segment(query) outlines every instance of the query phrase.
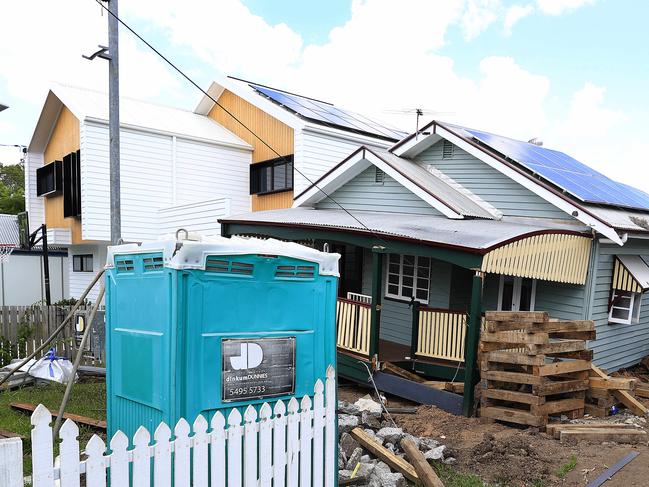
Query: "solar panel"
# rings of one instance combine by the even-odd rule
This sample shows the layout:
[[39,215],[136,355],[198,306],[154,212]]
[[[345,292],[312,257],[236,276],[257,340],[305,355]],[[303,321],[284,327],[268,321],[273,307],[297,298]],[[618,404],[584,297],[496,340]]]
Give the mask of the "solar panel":
[[592,203],[641,209],[649,209],[649,194],[625,184],[617,182],[613,180],[564,153],[532,144],[472,129],[456,127],[463,130],[479,141],[516,162],[582,201]]
[[338,108],[328,103],[250,83],[250,86],[263,95],[302,117],[314,122],[338,127],[347,130],[364,133],[394,140],[401,140],[407,133],[389,127],[356,113]]

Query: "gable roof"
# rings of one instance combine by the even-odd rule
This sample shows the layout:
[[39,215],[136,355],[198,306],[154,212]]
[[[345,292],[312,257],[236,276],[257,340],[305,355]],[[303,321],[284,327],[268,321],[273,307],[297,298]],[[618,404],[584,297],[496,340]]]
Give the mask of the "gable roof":
[[470,217],[489,219],[499,219],[502,214],[458,184],[438,171],[429,171],[418,163],[397,156],[387,150],[370,148],[362,146],[295,198],[293,207],[310,206],[325,199],[330,194],[371,166],[375,166],[443,214],[448,218],[459,219]]
[[[120,126],[142,129],[197,140],[245,149],[251,149],[250,145],[210,118],[190,111],[148,102],[127,97],[120,97]],[[90,89],[54,84],[49,91],[31,140],[28,149],[33,152],[41,152],[47,144],[53,126],[62,107],[67,107],[79,121],[87,120],[108,123],[108,94]]]
[[[397,155],[407,157],[414,157],[442,139],[447,140],[506,176],[565,212],[618,244],[623,246],[623,241],[614,229],[614,225],[592,209],[589,205],[577,200],[569,194],[544,178],[518,163],[515,159],[495,149],[483,140],[477,140],[468,129],[455,125],[432,121],[421,129],[418,133],[412,134],[393,146],[389,150]],[[499,149],[503,150],[503,145],[499,145]],[[515,142],[526,144],[519,141]]]
[[209,96],[204,96],[196,107],[195,112],[204,115],[208,114],[216,103],[211,99],[217,100],[226,89],[295,129],[301,129],[307,126],[315,126],[331,128],[345,132],[390,142],[395,142],[404,137],[407,133],[381,122],[375,121],[363,115],[335,106],[331,103],[253,82],[230,76],[213,83],[207,91]]

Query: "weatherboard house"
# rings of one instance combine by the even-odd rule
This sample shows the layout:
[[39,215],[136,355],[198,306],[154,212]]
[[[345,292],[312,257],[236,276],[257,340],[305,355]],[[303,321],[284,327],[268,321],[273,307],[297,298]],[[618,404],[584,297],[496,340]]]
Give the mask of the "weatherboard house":
[[472,368],[463,365],[474,363],[482,315],[484,310],[547,311],[552,319],[596,321],[597,338],[588,343],[597,364],[611,371],[634,364],[649,353],[649,239],[649,195],[634,188],[617,183],[561,152],[496,135],[441,122],[433,122],[387,149],[360,147],[294,197],[293,208],[234,215],[220,220],[223,235],[261,235],[310,243],[342,254],[338,306],[339,373],[366,381],[368,372],[358,361],[389,360],[430,375],[449,378],[466,376],[471,382]]
[[[219,234],[218,219],[247,211],[291,207],[295,191],[301,192],[342,158],[360,145],[376,148],[388,148],[406,135],[362,116],[324,102],[234,78],[226,78],[213,83],[193,112],[121,96],[121,192],[122,238],[127,242],[153,241],[180,228],[205,234]],[[55,84],[48,93],[29,144],[25,167],[26,203],[31,231],[46,222],[49,243],[67,248],[70,256],[67,279],[70,297],[78,297],[105,262],[110,238],[109,197],[108,95],[94,90]]]

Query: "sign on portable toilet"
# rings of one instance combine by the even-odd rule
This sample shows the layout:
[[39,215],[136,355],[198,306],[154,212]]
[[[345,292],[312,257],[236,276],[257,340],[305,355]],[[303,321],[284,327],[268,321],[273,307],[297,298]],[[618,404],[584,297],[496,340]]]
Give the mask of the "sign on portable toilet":
[[120,430],[131,437],[141,424],[152,432],[161,421],[173,426],[181,417],[191,421],[200,413],[210,420],[215,411],[313,394],[313,385],[318,378],[325,382],[327,366],[336,364],[335,313],[339,255],[322,252],[294,243],[248,238],[203,237],[199,240],[167,240],[139,245],[129,244],[109,247],[106,283],[106,349],[108,420],[108,437]]

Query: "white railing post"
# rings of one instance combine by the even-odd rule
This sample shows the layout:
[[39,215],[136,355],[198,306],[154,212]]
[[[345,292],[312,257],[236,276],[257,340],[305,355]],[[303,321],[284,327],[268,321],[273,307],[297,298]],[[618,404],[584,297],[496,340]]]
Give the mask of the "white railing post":
[[211,421],[211,443],[210,447],[211,457],[211,468],[210,477],[212,486],[226,485],[226,458],[225,449],[226,442],[225,419],[221,412],[216,412]]
[[336,411],[336,386],[335,371],[333,367],[329,366],[326,372],[325,399],[326,403],[325,430],[325,487],[335,487],[337,484],[336,474],[337,470],[336,447],[337,428]]
[[244,475],[244,487],[257,487],[258,477],[257,478],[258,455],[257,447],[258,443],[257,432],[257,412],[253,406],[249,405],[244,414],[244,457],[243,461]]
[[117,431],[111,440],[109,445],[112,452],[109,458],[111,485],[120,485],[129,486],[129,458],[127,449],[129,442],[128,437],[121,431]]
[[286,449],[286,428],[287,424],[286,407],[283,401],[279,400],[275,405],[274,409],[273,432],[273,441],[274,445],[273,450],[273,459],[274,485],[285,486],[287,460]]
[[86,461],[86,487],[106,487],[106,463],[104,455],[106,451],[106,447],[104,441],[96,435],[93,435],[86,446],[85,450],[88,457]]
[[7,487],[24,487],[23,474],[23,455],[22,440],[19,438],[10,438],[6,439],[0,439],[0,485]]
[[60,447],[60,478],[62,486],[69,487],[80,487],[80,469],[79,465],[80,461],[78,440],[79,430],[78,426],[71,419],[66,419],[60,430],[59,435],[62,440]]
[[209,483],[208,476],[208,450],[209,438],[207,432],[208,425],[207,421],[203,415],[199,414],[195,420],[192,427],[194,434],[192,438],[192,455],[193,487],[208,487]]
[[134,448],[132,452],[133,462],[132,472],[133,478],[133,485],[145,487],[149,487],[151,474],[150,469],[150,456],[149,452],[150,434],[148,430],[144,426],[140,426],[135,433],[133,440]]
[[323,432],[325,422],[324,395],[324,385],[319,378],[314,387],[313,427],[313,481],[312,483],[313,487],[322,487],[323,483],[324,441]]
[[167,423],[161,422],[154,432],[155,447],[154,445],[154,486],[169,484],[171,480],[171,445],[170,441],[171,435],[171,431]]
[[227,443],[227,453],[228,487],[242,487],[242,429],[241,424],[242,416],[235,407],[228,416]]
[[53,450],[52,429],[50,425],[52,416],[48,409],[43,405],[39,405],[35,410],[31,417],[31,423],[34,427],[31,432],[32,446],[32,479],[33,487],[54,487],[53,454]]
[[312,460],[311,456],[312,448],[311,442],[312,436],[312,421],[311,400],[310,396],[305,395],[301,401],[300,424],[300,487],[312,487]]
[[260,487],[271,487],[272,483],[272,459],[271,452],[273,451],[272,440],[272,409],[268,403],[264,403],[260,409],[259,416],[260,419],[259,424],[259,483]]
[[187,421],[182,417],[177,423],[174,429],[174,434],[175,438],[173,442],[174,446],[174,487],[190,487],[190,440],[189,435],[190,431],[190,427]]
[[289,487],[297,487],[299,483],[299,414],[298,416],[299,405],[296,398],[292,397],[288,403],[287,426],[287,480],[286,485]]

